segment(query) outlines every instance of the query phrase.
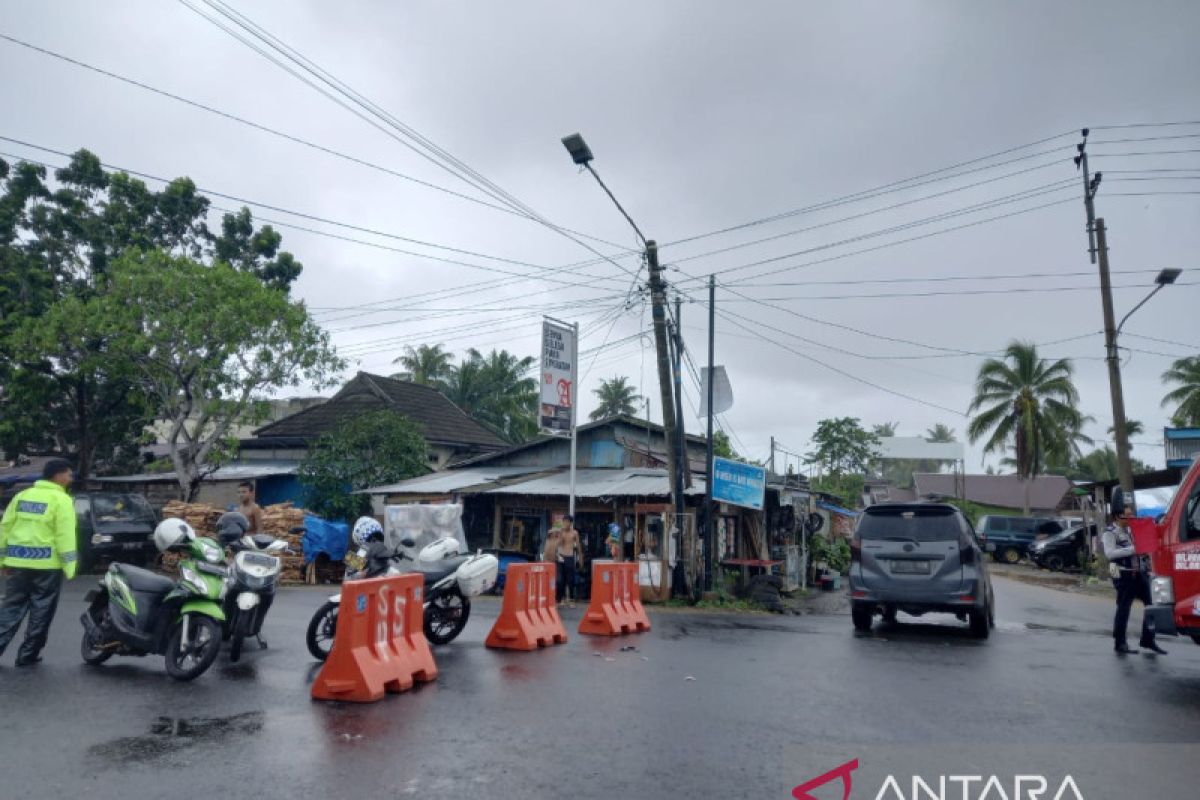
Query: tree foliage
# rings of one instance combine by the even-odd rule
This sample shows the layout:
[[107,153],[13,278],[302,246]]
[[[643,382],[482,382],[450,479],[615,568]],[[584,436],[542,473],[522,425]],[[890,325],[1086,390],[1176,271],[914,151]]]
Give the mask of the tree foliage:
[[805,463],[818,465],[824,473],[830,475],[842,475],[850,473],[867,474],[877,454],[878,435],[863,428],[858,418],[843,417],[820,420],[811,441],[815,448],[805,456]]
[[465,412],[494,431],[509,442],[518,443],[532,439],[537,433],[538,381],[531,374],[534,364],[533,357],[519,357],[504,350],[493,350],[486,356],[472,348],[457,366],[453,367],[443,390],[447,397]]
[[630,416],[636,416],[638,409],[638,402],[643,398],[628,381],[627,376],[618,376],[611,379],[603,380],[598,388],[592,391],[600,401],[598,406],[590,415],[590,420],[598,420],[621,415]]
[[[1098,481],[1110,480],[1119,478],[1118,464],[1116,451],[1111,446],[1105,445],[1075,459],[1061,470],[1061,474],[1073,480]],[[1136,459],[1131,459],[1132,469],[1134,474],[1151,471],[1151,467]]]
[[28,331],[30,344],[50,350],[58,342],[88,342],[88,356],[98,369],[118,370],[154,408],[156,416],[167,423],[166,441],[184,499],[193,499],[203,478],[216,464],[214,457],[226,445],[234,424],[253,417],[263,392],[283,386],[328,385],[342,365],[330,348],[327,334],[311,321],[305,308],[250,273],[238,271],[221,261],[210,267],[183,257],[172,257],[161,251],[131,251],[109,265],[108,290],[88,297],[73,295],[61,299]]
[[306,507],[327,519],[351,521],[370,512],[370,498],[365,495],[354,495],[353,491],[384,485],[424,474],[428,471],[428,446],[416,425],[403,415],[380,410],[347,420],[312,446],[299,471],[300,479],[306,491]]
[[453,370],[453,354],[445,349],[442,344],[422,344],[415,347],[406,344],[403,354],[392,362],[399,365],[405,370],[393,376],[398,379],[412,382],[440,389],[444,389]]
[[865,477],[860,474],[838,474],[830,473],[819,476],[810,483],[812,490],[830,495],[838,499],[842,505],[852,509],[861,505],[865,484]]
[[1051,362],[1041,359],[1034,344],[1014,341],[1007,347],[1004,360],[988,359],[980,366],[975,385],[975,396],[969,408],[969,413],[976,413],[968,425],[968,435],[972,443],[985,438],[984,453],[1013,453],[1017,472],[1026,482],[1042,472],[1047,460],[1065,460],[1079,453],[1079,441],[1091,442],[1081,433],[1085,418],[1077,409],[1079,397],[1073,382],[1073,367],[1067,358]]
[[719,430],[715,430],[713,436],[713,448],[714,456],[734,460],[742,460],[742,458],[736,451],[733,446],[729,436],[725,431]]
[[81,149],[48,180],[46,167],[33,163],[0,161],[0,448],[8,455],[52,451],[73,455],[80,476],[88,476],[96,463],[116,467],[132,455],[144,426],[155,418],[157,409],[130,379],[130,369],[106,357],[108,343],[91,338],[68,340],[36,332],[39,327],[70,323],[60,308],[54,320],[42,320],[54,307],[109,294],[111,266],[126,252],[156,250],[209,263],[219,256],[271,286],[285,290],[299,274],[302,266],[288,253],[279,250],[280,236],[268,226],[255,232],[249,210],[226,215],[219,234],[208,229],[209,202],[189,178],[177,178],[156,192],[126,173],[106,171],[97,155]]
[[1175,406],[1171,419],[1172,424],[1177,427],[1200,427],[1200,355],[1177,359],[1161,377],[1165,384],[1179,384],[1163,397],[1162,406]]

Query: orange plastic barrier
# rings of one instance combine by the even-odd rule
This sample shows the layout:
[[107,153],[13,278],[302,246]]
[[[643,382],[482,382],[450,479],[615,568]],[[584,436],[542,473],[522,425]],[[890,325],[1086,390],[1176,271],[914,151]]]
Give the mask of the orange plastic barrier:
[[314,699],[368,702],[379,700],[387,692],[398,693],[412,688],[414,683],[434,680],[439,674],[423,630],[423,574],[407,574],[349,582],[343,585],[334,642],[330,653],[313,685],[311,693]]
[[506,572],[505,587],[501,611],[485,642],[487,647],[530,651],[543,647],[567,642],[567,634],[555,604],[556,566],[552,563],[537,562],[533,563],[509,563]]
[[637,564],[608,561],[594,561],[592,570],[591,599],[579,627],[579,633],[594,635],[613,635],[649,631],[651,626],[641,601],[637,579]]

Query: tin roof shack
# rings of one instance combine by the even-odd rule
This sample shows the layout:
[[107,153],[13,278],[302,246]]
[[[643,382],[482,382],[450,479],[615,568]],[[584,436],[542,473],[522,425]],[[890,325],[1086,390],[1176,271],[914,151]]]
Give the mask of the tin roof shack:
[[[549,527],[568,512],[570,492],[570,442],[567,438],[547,437],[454,464],[446,472],[365,490],[381,504],[420,502],[463,502],[466,537],[471,548],[491,547],[540,555]],[[620,526],[623,556],[631,560],[648,553],[662,554],[659,545],[670,523],[670,486],[666,468],[666,450],[662,427],[629,417],[619,416],[582,425],[578,429],[578,455],[576,477],[576,523],[589,559],[607,557],[605,542],[611,522]],[[722,505],[718,511],[718,554],[732,553],[736,557],[766,558],[761,512]],[[704,503],[705,438],[687,436],[687,450],[694,481],[684,497],[689,514],[684,526],[694,525]],[[667,558],[673,561],[679,554],[680,544],[672,542]],[[658,576],[648,569],[642,584],[655,583]]]
[[388,410],[407,417],[420,428],[429,446],[429,467],[437,471],[454,462],[502,450],[508,445],[504,440],[460,409],[436,389],[415,383],[360,372],[333,397],[324,403],[301,411],[257,429],[254,436],[240,441],[240,456],[243,460],[270,459],[303,460],[311,444],[322,436],[332,432],[342,422],[373,411]]

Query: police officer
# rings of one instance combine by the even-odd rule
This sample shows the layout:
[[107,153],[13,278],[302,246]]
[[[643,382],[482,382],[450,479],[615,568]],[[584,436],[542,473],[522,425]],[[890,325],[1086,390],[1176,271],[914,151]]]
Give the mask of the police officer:
[[65,490],[73,480],[72,466],[64,459],[50,459],[43,468],[43,479],[14,497],[0,521],[0,561],[7,575],[6,593],[0,609],[0,655],[14,637],[23,618],[28,614],[28,626],[16,659],[16,666],[28,666],[41,661],[40,652],[45,645],[49,628],[55,614],[64,573],[68,580],[74,577],[77,564],[76,517],[72,500]]
[[[1145,609],[1151,603],[1149,566],[1144,556],[1137,554],[1128,525],[1122,523],[1127,517],[1124,493],[1119,487],[1114,490],[1110,523],[1103,532],[1102,541],[1105,555],[1109,562],[1110,574],[1117,592],[1117,603],[1113,632],[1115,652],[1120,655],[1140,652],[1129,647],[1126,638],[1127,625],[1134,600],[1139,600]],[[1139,646],[1148,651],[1145,655],[1166,655],[1167,651],[1156,644],[1153,623],[1148,615],[1144,615]]]

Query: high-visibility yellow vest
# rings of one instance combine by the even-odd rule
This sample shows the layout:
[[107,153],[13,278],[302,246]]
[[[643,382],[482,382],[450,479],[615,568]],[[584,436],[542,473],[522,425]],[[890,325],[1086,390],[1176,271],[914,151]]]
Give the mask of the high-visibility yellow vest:
[[0,521],[0,562],[6,567],[49,570],[62,569],[67,579],[74,578],[78,559],[76,536],[76,516],[73,501],[63,487],[50,481],[38,480],[33,486],[19,493],[13,498]]

